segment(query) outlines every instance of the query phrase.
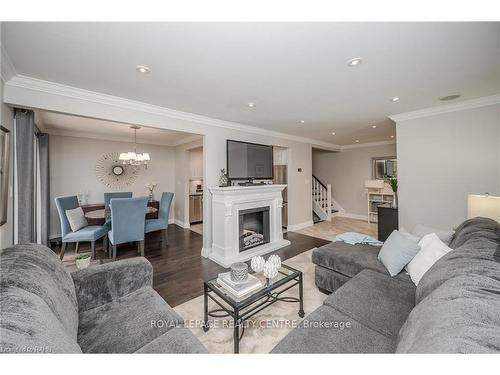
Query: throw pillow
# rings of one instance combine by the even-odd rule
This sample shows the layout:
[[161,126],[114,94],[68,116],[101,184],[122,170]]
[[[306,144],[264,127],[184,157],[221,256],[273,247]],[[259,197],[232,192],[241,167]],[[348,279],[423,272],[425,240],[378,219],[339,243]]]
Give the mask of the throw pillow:
[[378,255],[378,259],[383,263],[391,276],[395,276],[400,273],[405,266],[413,259],[420,249],[416,242],[410,239],[396,230],[394,230],[384,243]]
[[84,227],[88,226],[88,223],[84,215],[83,211],[81,207],[77,207],[77,208],[69,210],[66,210],[66,216],[70,225],[72,231],[75,232]]
[[439,239],[447,245],[450,244],[451,241],[454,234],[454,231],[450,230],[445,230],[437,229],[418,224],[419,225],[416,225],[412,233],[417,236],[421,238],[422,238],[426,235],[433,233],[435,233],[439,238]]
[[406,267],[406,269],[415,285],[419,283],[424,274],[431,268],[434,263],[451,250],[434,232],[425,236],[420,240],[419,245],[421,249]]

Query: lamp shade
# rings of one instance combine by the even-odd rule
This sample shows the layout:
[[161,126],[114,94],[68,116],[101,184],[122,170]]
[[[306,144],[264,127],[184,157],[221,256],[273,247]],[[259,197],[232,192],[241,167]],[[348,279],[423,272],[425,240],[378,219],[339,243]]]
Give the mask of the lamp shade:
[[483,217],[490,218],[500,223],[500,197],[493,196],[489,195],[468,195],[468,213],[467,215],[468,219],[480,216]]

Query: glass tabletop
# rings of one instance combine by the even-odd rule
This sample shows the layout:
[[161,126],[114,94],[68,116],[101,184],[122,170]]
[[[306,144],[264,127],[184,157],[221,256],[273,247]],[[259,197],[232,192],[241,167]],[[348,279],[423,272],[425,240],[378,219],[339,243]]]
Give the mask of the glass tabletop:
[[240,297],[236,296],[220,285],[217,281],[217,277],[206,282],[210,289],[212,290],[226,301],[232,305],[240,305],[244,303],[254,301],[265,295],[280,286],[285,284],[289,281],[294,279],[302,273],[300,271],[286,265],[282,264],[281,268],[280,268],[276,277],[272,279],[266,279],[262,272],[256,273],[248,273],[251,274],[261,281],[261,285],[259,288]]

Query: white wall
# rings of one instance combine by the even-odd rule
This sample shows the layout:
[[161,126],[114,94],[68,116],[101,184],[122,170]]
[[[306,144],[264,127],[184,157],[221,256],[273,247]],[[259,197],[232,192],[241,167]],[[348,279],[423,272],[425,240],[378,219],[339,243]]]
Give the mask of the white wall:
[[315,149],[313,151],[313,174],[325,184],[331,183],[333,197],[349,215],[363,217],[367,217],[367,199],[364,186],[365,180],[372,178],[372,158],[377,157],[383,157],[396,156],[396,144],[387,144],[375,146],[350,148],[345,149],[340,152],[331,152]]
[[466,200],[468,194],[488,192],[495,195],[500,194],[500,104],[482,107],[397,122],[397,136],[399,179],[399,214],[400,224],[410,229],[416,224],[420,223],[439,228],[452,228],[466,219]]
[[[54,197],[65,195],[75,195],[81,192],[89,191],[88,203],[104,203],[103,192],[114,191],[108,188],[98,180],[94,172],[94,168],[98,159],[102,154],[115,151],[120,152],[133,149],[133,143],[111,141],[51,135],[49,159],[50,167],[50,238],[60,236],[60,227],[58,214],[54,201]],[[142,152],[149,152],[151,159],[147,169],[142,169],[134,183],[126,187],[122,191],[132,191],[134,196],[146,196],[150,193],[144,186],[150,182],[155,182],[159,185],[155,189],[155,198],[159,199],[164,191],[175,192],[175,154],[174,147],[139,144],[138,149]]]

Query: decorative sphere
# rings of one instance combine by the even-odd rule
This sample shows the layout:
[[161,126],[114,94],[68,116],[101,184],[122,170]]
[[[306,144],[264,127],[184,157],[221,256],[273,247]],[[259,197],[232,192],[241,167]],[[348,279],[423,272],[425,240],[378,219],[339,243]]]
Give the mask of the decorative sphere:
[[275,278],[278,274],[278,270],[272,262],[267,261],[264,266],[264,268],[263,273],[266,278],[271,279]]
[[254,272],[258,273],[263,271],[265,262],[264,258],[261,256],[256,256],[251,259],[251,267]]
[[272,255],[268,258],[267,262],[271,264],[271,266],[275,268],[277,270],[279,270],[281,266],[281,260],[279,256],[277,255]]

